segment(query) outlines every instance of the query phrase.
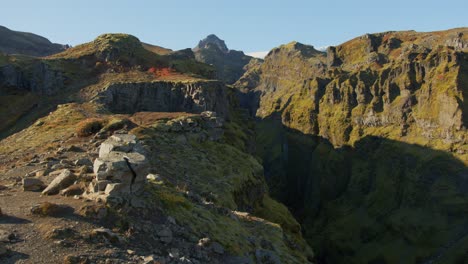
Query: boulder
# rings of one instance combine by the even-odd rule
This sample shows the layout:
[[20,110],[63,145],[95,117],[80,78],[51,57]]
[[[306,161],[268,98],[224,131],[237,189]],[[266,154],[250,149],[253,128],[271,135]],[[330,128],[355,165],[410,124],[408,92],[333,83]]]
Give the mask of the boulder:
[[42,194],[47,195],[49,195],[58,194],[60,190],[64,189],[73,184],[76,179],[76,176],[69,171],[71,170],[65,169],[48,185],[46,189],[43,190]]
[[74,163],[75,166],[91,166],[94,164],[87,158],[83,158],[76,160]]
[[39,191],[43,190],[46,186],[45,185],[41,180],[34,178],[23,178],[22,183],[24,192],[25,191]]
[[74,184],[60,191],[60,194],[63,196],[68,196],[81,195],[85,191],[85,187],[83,183],[78,183],[80,184]]

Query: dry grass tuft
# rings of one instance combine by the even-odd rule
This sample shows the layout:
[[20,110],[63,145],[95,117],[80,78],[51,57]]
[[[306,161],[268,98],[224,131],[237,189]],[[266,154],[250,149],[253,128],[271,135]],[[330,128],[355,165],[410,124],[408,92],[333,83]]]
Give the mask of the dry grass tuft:
[[102,119],[94,118],[89,118],[82,121],[77,124],[76,129],[77,136],[82,137],[86,137],[96,133],[100,131],[104,126],[106,122]]

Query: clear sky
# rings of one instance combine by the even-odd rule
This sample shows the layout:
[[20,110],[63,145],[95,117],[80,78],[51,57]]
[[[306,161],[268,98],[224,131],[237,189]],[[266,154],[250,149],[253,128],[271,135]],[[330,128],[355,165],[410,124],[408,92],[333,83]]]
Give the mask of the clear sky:
[[46,37],[54,42],[73,45],[90,41],[100,34],[121,32],[135,35],[143,41],[176,50],[195,46],[199,40],[212,33],[225,40],[229,48],[247,52],[264,51],[294,40],[319,47],[338,44],[362,34],[394,30],[404,30],[431,31],[468,26],[468,0],[435,1],[407,0],[380,1],[376,0],[353,0],[317,1],[295,0],[271,1],[241,0],[232,1],[214,0],[148,0],[144,1],[102,0],[77,0],[73,1],[61,0],[0,0],[0,24],[14,30],[32,32]]

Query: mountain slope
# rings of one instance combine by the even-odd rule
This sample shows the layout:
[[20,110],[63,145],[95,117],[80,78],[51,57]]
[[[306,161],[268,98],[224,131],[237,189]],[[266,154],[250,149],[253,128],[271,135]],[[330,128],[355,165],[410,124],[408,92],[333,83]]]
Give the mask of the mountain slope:
[[38,56],[38,57],[51,55],[62,51],[68,48],[68,46],[59,44],[52,43],[47,39],[38,35],[33,34],[24,32],[14,31],[0,25],[0,52],[7,54],[20,54],[32,56]]
[[145,262],[180,263],[312,263],[313,252],[303,238],[300,226],[286,207],[270,197],[261,165],[247,150],[252,121],[241,113],[233,90],[220,81],[213,79],[213,67],[196,61],[192,50],[181,50],[162,55],[155,53],[154,46],[143,45],[136,37],[125,34],[103,34],[92,41],[44,58],[5,55],[0,57],[0,109],[0,129],[4,132],[0,141],[0,193],[9,199],[0,199],[0,223],[6,228],[0,228],[0,263],[14,263],[21,259],[32,262],[73,263],[140,263]]

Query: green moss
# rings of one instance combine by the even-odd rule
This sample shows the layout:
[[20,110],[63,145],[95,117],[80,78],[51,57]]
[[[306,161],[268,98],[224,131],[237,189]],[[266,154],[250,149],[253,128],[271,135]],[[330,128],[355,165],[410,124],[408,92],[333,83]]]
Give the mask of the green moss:
[[184,197],[182,193],[174,188],[169,187],[162,184],[153,183],[147,188],[152,194],[154,199],[160,202],[166,210],[173,211],[181,207],[185,209],[189,210],[193,208],[193,204]]

